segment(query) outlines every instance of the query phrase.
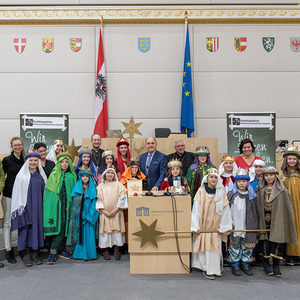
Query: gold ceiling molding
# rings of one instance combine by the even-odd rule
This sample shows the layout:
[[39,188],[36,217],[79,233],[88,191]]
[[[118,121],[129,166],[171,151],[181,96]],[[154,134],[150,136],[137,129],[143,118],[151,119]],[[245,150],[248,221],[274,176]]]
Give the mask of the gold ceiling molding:
[[281,6],[268,8],[262,7],[236,7],[228,6],[224,7],[216,6],[209,6],[199,9],[190,9],[186,10],[182,9],[126,9],[118,8],[112,9],[110,8],[102,9],[97,8],[93,9],[77,9],[65,7],[64,8],[34,9],[10,9],[0,10],[0,24],[4,25],[29,24],[99,24],[102,16],[104,24],[135,24],[180,23],[184,22],[186,12],[190,23],[241,23],[266,23],[276,23],[280,22],[289,23],[297,23],[300,18],[300,10],[299,5],[289,7],[285,6],[283,10]]

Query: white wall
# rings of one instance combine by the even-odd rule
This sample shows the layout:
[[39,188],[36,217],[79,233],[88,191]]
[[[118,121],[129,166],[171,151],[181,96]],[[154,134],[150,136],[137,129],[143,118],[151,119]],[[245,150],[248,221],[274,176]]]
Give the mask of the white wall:
[[[226,111],[277,111],[277,139],[300,139],[298,127],[299,121],[300,104],[297,98],[300,75],[300,52],[293,52],[290,48],[290,37],[299,36],[299,25],[276,24],[254,25],[195,24],[190,26],[191,53],[194,84],[195,137],[219,137],[219,152],[226,152]],[[51,113],[70,112],[70,138],[75,137],[75,144],[81,144],[81,137],[89,137],[93,129],[94,91],[97,50],[98,27],[86,25],[42,26],[11,26],[0,26],[1,45],[0,50],[1,63],[0,74],[0,120],[1,136],[0,153],[8,153],[9,138],[19,134],[19,112],[42,112]],[[155,127],[168,127],[175,132],[179,132],[182,76],[184,44],[184,25],[178,24],[141,24],[137,25],[105,25],[104,30],[104,41],[107,76],[109,129],[124,129],[121,121],[128,122],[132,114],[136,122],[144,122],[139,128],[144,136],[153,136]],[[248,37],[248,48],[240,53],[234,49],[233,39],[242,36]],[[206,48],[206,37],[219,37],[220,49],[212,54]],[[13,39],[19,37],[27,37],[27,43],[24,53],[18,54],[14,48]],[[151,50],[144,54],[138,50],[138,38],[151,38]],[[55,38],[53,53],[47,54],[42,51],[42,38]],[[275,47],[269,54],[262,47],[262,37],[275,37]],[[75,54],[70,48],[70,38],[82,38],[82,49]]]

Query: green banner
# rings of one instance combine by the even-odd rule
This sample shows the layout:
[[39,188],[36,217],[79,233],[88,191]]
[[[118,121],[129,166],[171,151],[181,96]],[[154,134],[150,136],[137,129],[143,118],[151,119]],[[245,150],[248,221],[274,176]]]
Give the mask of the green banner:
[[28,113],[20,113],[20,135],[24,141],[24,148],[26,152],[29,149],[33,149],[34,144],[38,142],[44,142],[47,146],[47,152],[49,152],[55,140],[62,140],[66,144],[68,144],[69,134],[69,114],[42,114],[38,113],[34,114]]
[[227,140],[228,154],[236,156],[240,156],[239,149],[239,145],[242,140],[247,138],[252,140],[254,145],[256,149],[253,154],[262,158],[267,166],[272,166],[276,167],[275,152],[275,131],[276,113],[271,112],[265,113],[258,113],[253,112],[249,113],[227,113]]

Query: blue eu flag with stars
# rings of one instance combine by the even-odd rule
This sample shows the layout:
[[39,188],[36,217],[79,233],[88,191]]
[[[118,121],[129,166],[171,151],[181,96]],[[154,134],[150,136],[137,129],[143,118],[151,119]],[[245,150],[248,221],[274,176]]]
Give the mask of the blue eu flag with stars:
[[187,133],[187,137],[191,137],[192,132],[194,132],[194,118],[193,105],[192,82],[191,62],[190,55],[189,33],[188,28],[188,22],[186,21],[186,30],[185,53],[184,59],[183,78],[182,94],[181,113],[181,125],[180,123],[182,133]]

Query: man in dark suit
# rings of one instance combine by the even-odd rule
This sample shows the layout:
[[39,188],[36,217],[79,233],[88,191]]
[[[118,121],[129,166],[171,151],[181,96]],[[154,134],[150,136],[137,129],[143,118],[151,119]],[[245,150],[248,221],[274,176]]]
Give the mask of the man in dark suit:
[[186,175],[189,168],[192,164],[195,158],[194,153],[185,151],[185,144],[184,140],[180,139],[179,139],[174,142],[174,148],[176,152],[168,155],[167,156],[168,161],[176,159],[179,160],[182,164],[182,170],[183,176],[187,176]]
[[145,145],[148,152],[141,155],[139,160],[140,164],[141,171],[146,175],[146,178],[152,191],[157,191],[160,187],[165,176],[167,169],[167,156],[164,154],[156,150],[157,146],[156,138],[150,137],[145,140]]
[[94,133],[91,137],[91,142],[93,147],[91,151],[92,151],[92,162],[96,165],[98,172],[102,161],[102,154],[104,151],[104,150],[100,148],[101,144],[101,137],[98,133]]

